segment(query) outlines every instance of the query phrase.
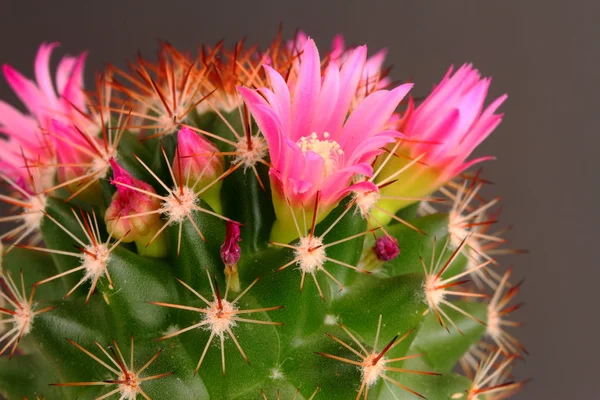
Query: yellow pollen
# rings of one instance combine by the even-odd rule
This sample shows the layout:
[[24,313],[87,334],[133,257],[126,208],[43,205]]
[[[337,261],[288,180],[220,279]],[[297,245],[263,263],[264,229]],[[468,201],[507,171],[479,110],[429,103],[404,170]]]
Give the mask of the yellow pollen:
[[308,137],[303,137],[298,140],[297,144],[303,152],[312,151],[321,157],[324,161],[324,176],[327,176],[337,169],[339,159],[344,153],[339,144],[334,140],[329,139],[330,135],[327,131],[323,133],[323,140],[319,139],[316,132],[314,132]]

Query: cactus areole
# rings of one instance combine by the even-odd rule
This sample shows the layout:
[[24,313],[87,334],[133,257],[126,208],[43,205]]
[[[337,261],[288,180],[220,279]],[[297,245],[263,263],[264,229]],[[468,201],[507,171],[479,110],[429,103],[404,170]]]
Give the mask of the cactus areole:
[[[126,70],[110,66],[84,89],[85,55],[62,57],[55,72],[49,66],[58,43],[43,43],[35,59],[34,80],[4,64],[3,77],[24,105],[23,112],[0,100],[0,177],[6,189],[0,199],[14,208],[1,218],[0,311],[0,399],[151,399],[155,400],[202,399],[445,399],[488,400],[509,398],[524,385],[511,375],[512,366],[528,354],[517,338],[519,322],[515,321],[520,286],[510,283],[511,270],[503,268],[501,255],[522,252],[509,246],[500,219],[499,198],[487,199],[487,180],[472,166],[488,158],[470,159],[471,152],[500,124],[503,115],[496,113],[506,96],[486,101],[490,81],[469,64],[449,71],[423,101],[413,101],[413,83],[395,84],[385,63],[385,50],[368,56],[367,46],[347,47],[340,35],[320,51],[313,40],[301,32],[288,40],[279,33],[267,49],[240,43],[201,46],[197,55],[161,42],[156,61],[138,56]],[[431,82],[417,83],[420,98]]]

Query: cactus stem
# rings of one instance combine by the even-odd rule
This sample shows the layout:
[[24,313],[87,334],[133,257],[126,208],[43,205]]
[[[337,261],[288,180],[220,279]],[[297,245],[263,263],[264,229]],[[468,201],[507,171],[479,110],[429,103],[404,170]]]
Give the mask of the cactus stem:
[[35,295],[35,287],[32,288],[28,298],[26,293],[24,281],[23,270],[20,271],[21,284],[21,288],[20,292],[11,276],[7,271],[0,273],[0,298],[6,301],[14,309],[0,307],[0,314],[8,315],[9,319],[0,319],[0,326],[6,324],[12,323],[13,327],[0,337],[0,343],[8,339],[4,347],[0,349],[0,356],[12,346],[9,357],[12,358],[18,347],[23,336],[29,333],[33,325],[34,319],[37,315],[50,311],[56,307],[49,307],[39,310],[35,310],[35,304],[33,300]]
[[227,284],[226,285],[226,290],[230,290],[233,292],[240,292],[241,288],[238,270],[237,264],[227,264],[225,266],[224,273],[226,277]]
[[357,366],[361,370],[362,380],[356,399],[368,399],[368,390],[381,378],[388,381],[401,388],[419,397],[424,398],[421,394],[394,380],[386,375],[386,371],[423,375],[438,376],[439,374],[433,372],[419,371],[398,368],[387,366],[389,364],[406,360],[406,359],[418,357],[420,355],[411,355],[403,357],[391,359],[386,359],[384,355],[414,332],[414,328],[401,337],[397,335],[378,353],[376,349],[378,344],[381,327],[382,317],[380,314],[374,346],[370,352],[344,325],[340,324],[339,325],[358,347],[360,351],[356,350],[351,346],[333,335],[327,333],[327,336],[350,351],[360,359],[359,361],[346,358],[330,354],[317,352],[318,355],[345,363]]
[[80,251],[79,253],[24,245],[19,247],[47,253],[56,254],[79,258],[82,262],[79,266],[42,280],[35,283],[34,287],[41,285],[70,274],[80,271],[85,271],[83,276],[80,280],[64,297],[68,297],[80,286],[87,281],[92,281],[91,286],[86,297],[85,304],[87,304],[91,296],[94,292],[100,278],[105,275],[109,283],[110,287],[114,287],[108,269],[108,265],[110,261],[110,253],[119,245],[126,235],[115,242],[111,244],[112,236],[109,236],[106,242],[101,242],[100,233],[95,212],[92,212],[92,215],[81,212],[81,219],[77,214],[73,208],[72,210],[74,215],[86,237],[88,244],[86,244],[51,216],[48,214],[45,215],[79,244],[74,246]]
[[447,320],[462,336],[462,332],[458,327],[441,307],[443,305],[448,307],[486,326],[486,323],[478,319],[452,303],[445,298],[448,296],[456,296],[478,298],[487,298],[487,294],[469,292],[469,291],[446,290],[463,284],[470,281],[461,279],[479,269],[487,267],[491,261],[484,262],[472,268],[457,274],[450,277],[441,277],[446,271],[463,249],[470,237],[470,235],[463,239],[459,246],[456,248],[446,262],[442,265],[443,259],[451,239],[447,239],[439,257],[436,262],[435,260],[436,250],[436,238],[434,238],[431,260],[429,268],[421,256],[420,259],[425,275],[425,280],[424,289],[426,300],[429,308],[426,312],[430,311],[434,312],[439,323],[450,333],[449,329],[445,322]]
[[136,400],[138,393],[146,399],[149,399],[148,395],[142,389],[141,384],[146,381],[158,379],[171,375],[172,372],[143,377],[141,375],[158,357],[162,350],[160,350],[148,361],[140,369],[136,371],[134,365],[134,338],[132,334],[131,338],[130,357],[130,365],[127,364],[117,343],[113,339],[113,346],[109,346],[112,356],[95,340],[95,344],[117,369],[114,368],[74,341],[69,339],[67,341],[92,359],[117,376],[117,378],[93,382],[75,382],[51,384],[51,386],[67,387],[72,386],[116,385],[117,388],[95,399],[98,400],[105,399],[114,395],[119,395],[121,400]]
[[255,309],[250,309],[244,310],[239,308],[237,304],[246,293],[259,281],[258,277],[231,302],[227,300],[227,291],[222,298],[216,278],[215,276],[214,283],[209,271],[207,270],[207,276],[211,289],[213,301],[207,299],[183,281],[177,280],[186,288],[207,305],[203,308],[199,308],[183,305],[158,302],[151,302],[151,304],[166,307],[192,311],[200,313],[202,317],[202,321],[196,324],[180,330],[167,334],[157,340],[164,340],[194,329],[202,327],[211,331],[209,338],[194,372],[195,375],[200,368],[210,345],[215,336],[219,338],[221,344],[222,362],[222,371],[225,375],[224,341],[226,332],[232,340],[245,361],[249,364],[249,360],[242,348],[235,335],[232,328],[236,327],[237,322],[280,326],[284,324],[279,322],[250,319],[239,317],[239,315],[270,311],[278,310],[284,307],[278,306]]
[[[317,387],[310,397],[309,396],[308,400],[313,400],[319,391],[321,387]],[[297,400],[300,394],[300,390],[298,389],[297,389],[292,400]],[[281,395],[279,389],[276,394],[276,400],[281,400]],[[261,392],[264,400],[269,400],[266,395],[266,394],[263,389]]]

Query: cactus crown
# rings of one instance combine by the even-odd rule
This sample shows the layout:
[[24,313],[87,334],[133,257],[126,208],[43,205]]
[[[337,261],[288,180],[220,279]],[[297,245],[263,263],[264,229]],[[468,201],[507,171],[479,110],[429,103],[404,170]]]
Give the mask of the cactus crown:
[[509,282],[511,270],[501,271],[496,256],[515,252],[495,225],[498,220],[497,199],[487,200],[480,191],[487,183],[479,173],[469,173],[468,154],[497,126],[502,116],[494,113],[505,97],[482,109],[489,82],[468,64],[448,75],[420,105],[405,97],[412,85],[393,86],[380,53],[368,59],[366,47],[346,48],[340,37],[320,56],[313,41],[301,33],[289,42],[278,36],[264,52],[245,44],[204,46],[196,58],[162,42],[156,62],[138,58],[127,71],[112,67],[97,77],[95,91],[82,90],[83,58],[64,57],[54,85],[47,65],[54,44],[43,44],[36,60],[36,83],[5,66],[5,77],[29,108],[30,116],[1,103],[0,126],[7,135],[0,176],[12,193],[0,197],[18,210],[0,221],[13,225],[6,230],[0,276],[0,393],[10,399],[316,399],[504,399],[523,387],[510,373],[513,362],[527,354],[514,335],[517,286]]

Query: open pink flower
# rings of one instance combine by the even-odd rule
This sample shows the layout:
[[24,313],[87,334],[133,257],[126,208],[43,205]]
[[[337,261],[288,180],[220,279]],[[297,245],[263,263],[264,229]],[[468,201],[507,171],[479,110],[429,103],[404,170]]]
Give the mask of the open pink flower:
[[[444,184],[473,165],[492,157],[485,157],[466,161],[473,151],[498,125],[502,119],[502,114],[495,114],[496,110],[506,100],[506,95],[500,96],[484,109],[484,104],[491,81],[489,78],[482,79],[478,71],[469,64],[465,64],[454,73],[452,67],[429,96],[415,109],[412,100],[406,112],[398,123],[398,128],[408,138],[398,144],[395,152],[402,157],[391,157],[386,163],[377,178],[378,182],[387,182],[393,178],[394,182],[382,188],[381,193],[387,200],[381,200],[378,205],[388,214],[376,213],[375,218],[382,223],[386,223],[395,212],[422,197],[427,196]],[[385,159],[382,154],[378,163]],[[397,200],[401,196],[408,200]],[[390,197],[397,197],[393,201]]]
[[322,74],[319,55],[314,40],[308,39],[300,56],[300,67],[297,78],[289,86],[280,74],[268,66],[264,67],[270,79],[272,89],[262,88],[258,90],[243,88],[239,90],[268,143],[272,168],[270,172],[274,203],[279,225],[290,222],[287,201],[297,210],[303,207],[310,211],[318,191],[320,195],[320,211],[318,219],[324,217],[339,201],[347,193],[353,177],[357,175],[370,176],[372,172],[371,162],[386,144],[392,142],[401,134],[394,130],[386,130],[385,126],[393,112],[413,85],[406,84],[389,91],[385,90],[374,92],[357,105],[348,116],[356,90],[361,80],[366,60],[367,46],[355,48],[341,67],[335,61],[331,61]]
[[77,57],[64,56],[59,63],[54,82],[50,72],[50,57],[57,43],[43,43],[39,48],[35,61],[35,82],[26,78],[8,64],[2,66],[3,73],[9,85],[24,104],[29,113],[22,113],[3,101],[0,101],[0,131],[8,137],[0,148],[0,169],[15,179],[21,177],[29,181],[23,159],[24,155],[28,165],[44,167],[41,180],[31,190],[36,191],[51,185],[55,169],[46,167],[55,160],[55,148],[52,140],[49,140],[46,134],[52,127],[52,119],[66,122],[73,118],[82,119],[77,110],[86,110],[85,96],[82,91],[83,83],[83,68],[86,54],[84,53]]
[[485,157],[466,162],[467,158],[473,151],[501,122],[503,114],[494,114],[508,96],[502,95],[494,101],[484,110],[483,106],[491,83],[491,78],[482,78],[478,71],[469,64],[465,64],[454,73],[452,66],[434,91],[403,122],[402,132],[412,141],[411,152],[415,156],[425,152],[423,161],[432,167],[440,169],[440,180],[446,181],[473,165],[491,157]]

